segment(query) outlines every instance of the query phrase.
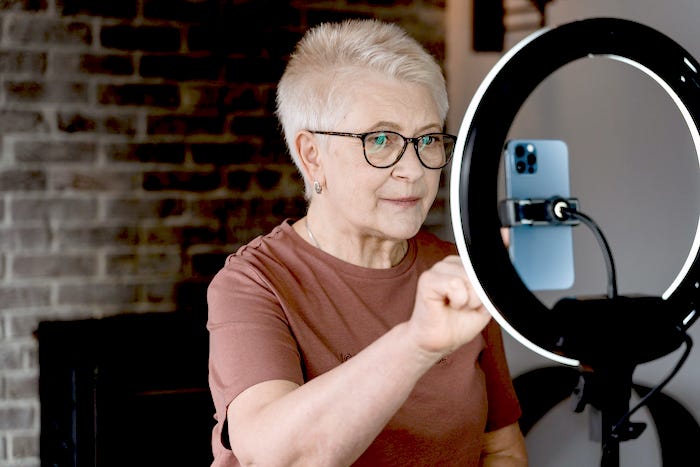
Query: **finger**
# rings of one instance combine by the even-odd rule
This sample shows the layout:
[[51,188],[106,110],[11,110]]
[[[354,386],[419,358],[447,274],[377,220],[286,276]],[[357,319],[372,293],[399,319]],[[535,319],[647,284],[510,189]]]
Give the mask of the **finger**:
[[466,305],[469,309],[479,309],[484,307],[482,301],[480,297],[474,288],[470,286],[469,289],[469,300]]
[[468,277],[459,256],[454,255],[446,258],[438,266],[437,271],[445,276],[445,281],[449,277],[449,285],[447,289],[448,293],[446,296],[455,308],[465,307],[475,309],[483,305],[480,298]]
[[502,227],[500,231],[503,242],[506,247],[509,247],[510,243],[510,229],[506,227]]
[[475,310],[482,307],[482,302],[475,290],[471,286],[465,275],[439,274],[432,275],[431,284],[427,286],[428,294],[425,296],[430,300],[439,301],[443,305],[456,310]]
[[443,297],[445,305],[455,309],[460,309],[468,307],[471,296],[469,289],[465,280],[460,277],[451,277],[446,284],[446,289]]

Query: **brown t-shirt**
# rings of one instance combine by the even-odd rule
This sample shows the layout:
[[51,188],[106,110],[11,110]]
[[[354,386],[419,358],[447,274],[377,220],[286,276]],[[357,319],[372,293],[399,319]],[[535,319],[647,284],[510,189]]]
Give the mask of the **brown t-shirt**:
[[[389,269],[369,269],[346,263],[310,245],[294,232],[289,219],[263,237],[258,237],[229,257],[225,265],[212,281],[208,291],[210,344],[209,377],[217,421],[212,438],[215,466],[238,466],[234,454],[221,443],[227,405],[245,389],[267,380],[290,380],[300,385],[348,360],[397,324],[409,319],[413,308],[418,277],[435,263],[456,251],[454,245],[423,231],[409,241],[408,253],[399,264]],[[505,359],[500,329],[493,319],[480,336],[441,360],[420,379],[406,402],[355,464],[372,466],[441,465],[478,465],[482,434],[514,423],[521,414]]]

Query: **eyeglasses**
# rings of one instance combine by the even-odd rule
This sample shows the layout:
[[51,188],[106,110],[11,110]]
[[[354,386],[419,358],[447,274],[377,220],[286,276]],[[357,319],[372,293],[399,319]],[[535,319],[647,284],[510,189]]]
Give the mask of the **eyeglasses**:
[[443,133],[430,133],[411,138],[407,138],[400,134],[392,131],[376,131],[361,133],[331,132],[323,131],[310,131],[311,133],[324,135],[352,137],[361,139],[365,158],[370,165],[377,168],[388,168],[399,162],[405,152],[408,144],[412,142],[421,165],[429,169],[440,169],[446,166],[453,156],[456,140],[454,135]]

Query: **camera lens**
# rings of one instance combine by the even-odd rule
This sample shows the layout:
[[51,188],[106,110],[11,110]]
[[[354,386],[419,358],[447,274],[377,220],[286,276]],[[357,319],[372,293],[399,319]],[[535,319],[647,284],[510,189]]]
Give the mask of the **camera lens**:
[[535,154],[534,153],[530,153],[527,157],[527,161],[528,165],[535,165],[537,161],[537,158]]
[[524,146],[522,145],[517,145],[515,148],[515,155],[518,157],[523,157],[525,154],[526,150]]
[[526,169],[526,164],[522,161],[518,161],[516,164],[516,169],[517,173],[524,173]]

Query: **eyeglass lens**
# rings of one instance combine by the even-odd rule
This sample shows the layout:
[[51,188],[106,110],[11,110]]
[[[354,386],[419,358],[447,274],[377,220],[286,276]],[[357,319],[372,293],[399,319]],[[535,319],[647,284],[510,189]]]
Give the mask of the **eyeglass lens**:
[[[394,164],[402,154],[404,149],[407,145],[407,140],[400,134],[388,131],[367,133],[363,141],[366,158],[371,165],[378,167],[386,167]],[[453,137],[439,133],[433,133],[419,136],[417,142],[418,156],[425,166],[432,168],[440,168],[444,166],[451,156],[456,142]]]

